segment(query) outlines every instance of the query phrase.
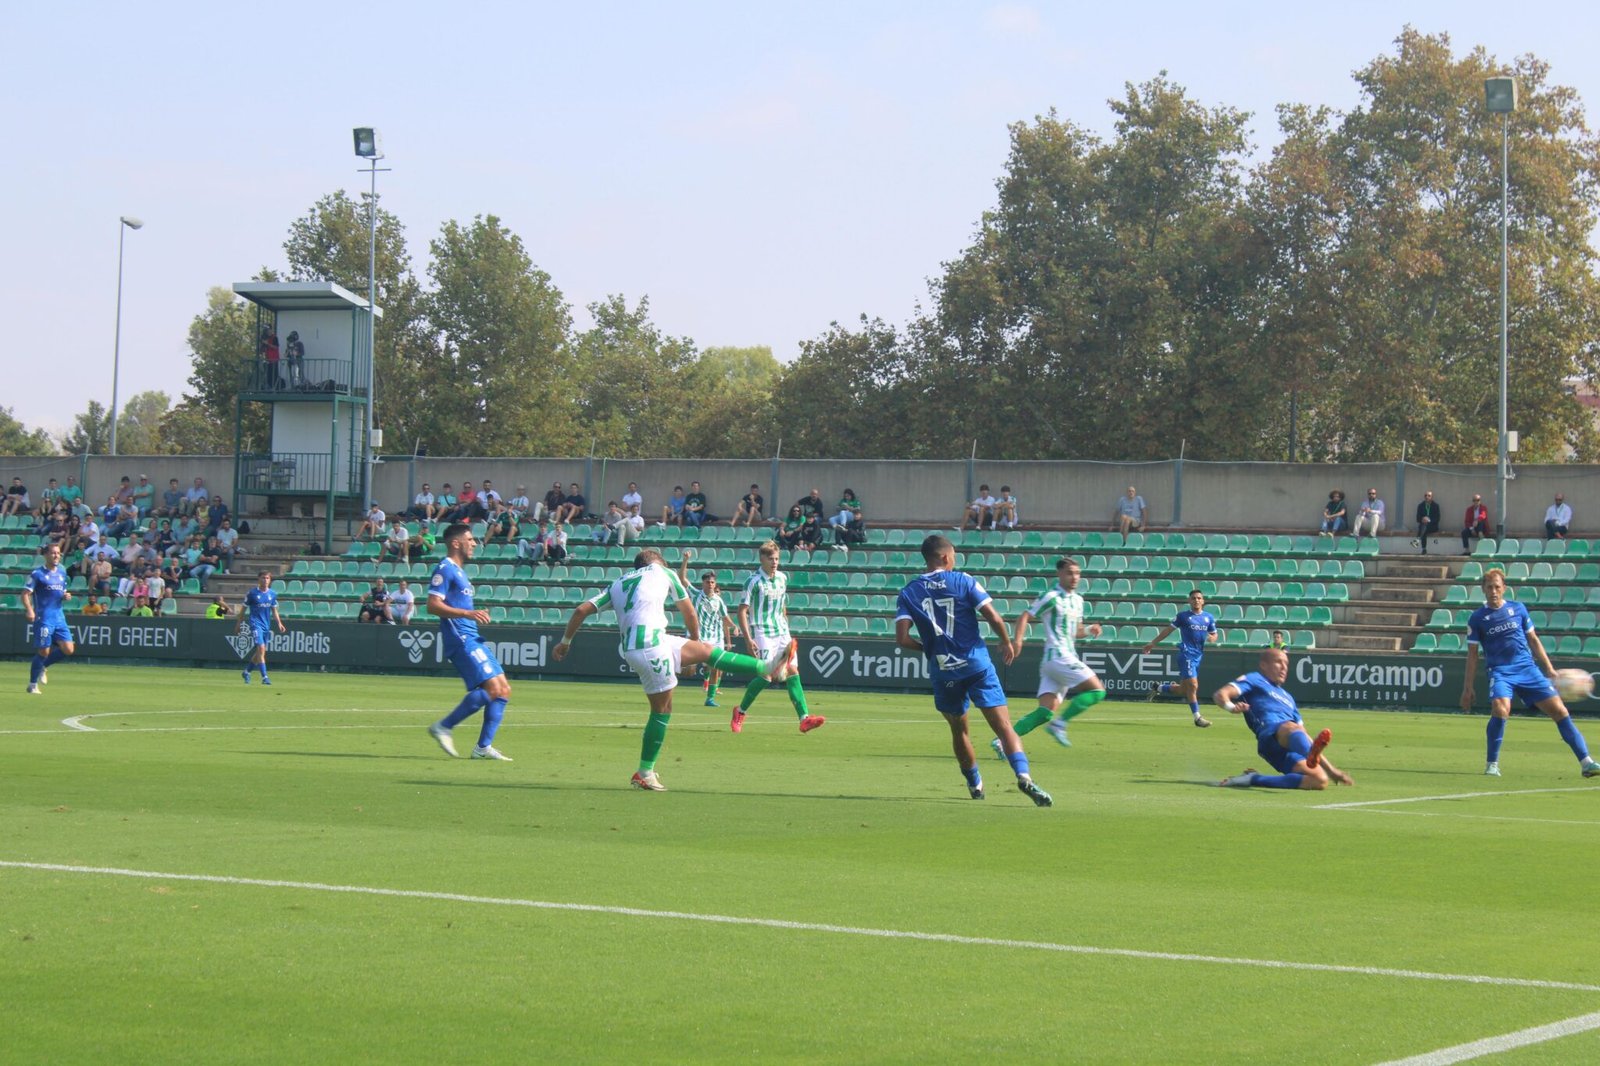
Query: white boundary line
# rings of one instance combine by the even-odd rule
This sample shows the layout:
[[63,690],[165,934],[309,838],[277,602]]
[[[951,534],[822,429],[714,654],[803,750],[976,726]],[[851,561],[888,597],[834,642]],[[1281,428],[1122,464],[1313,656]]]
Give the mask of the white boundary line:
[[1591,785],[1554,788],[1543,788],[1519,790],[1487,791],[1436,795],[1365,801],[1319,804],[1310,808],[1317,810],[1351,809],[1428,802],[1531,794],[1600,791],[1600,786]]
[[1379,1066],[1446,1066],[1590,1031],[1600,1027],[1600,1011],[1522,1030],[1384,1063]]
[[1166,952],[839,925],[789,920],[471,895],[458,893],[199,874],[183,874],[121,868],[0,860],[0,868],[171,881],[292,889],[306,891],[429,900],[471,904],[660,919],[888,939],[1051,952],[1081,955],[1236,966],[1308,972],[1345,974],[1513,988],[1529,988],[1600,993],[1600,985],[1486,975],[1458,974],[1390,968]]

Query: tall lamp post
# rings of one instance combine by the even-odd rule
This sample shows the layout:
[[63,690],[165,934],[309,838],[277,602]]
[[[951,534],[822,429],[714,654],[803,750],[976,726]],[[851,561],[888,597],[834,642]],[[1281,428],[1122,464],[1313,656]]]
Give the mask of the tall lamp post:
[[112,457],[117,455],[118,388],[120,373],[120,323],[122,306],[124,237],[128,229],[138,230],[143,227],[143,222],[135,217],[123,216],[119,219],[118,275],[113,377],[113,391],[111,399],[109,452]]
[[1509,472],[1509,439],[1507,405],[1508,373],[1508,166],[1509,159],[1508,136],[1509,114],[1517,109],[1517,83],[1514,77],[1493,77],[1485,80],[1485,99],[1487,111],[1502,117],[1502,168],[1500,322],[1498,449],[1496,539],[1504,540],[1507,526],[1507,487]]
[[369,161],[370,188],[369,203],[368,338],[367,396],[364,443],[365,450],[364,503],[371,504],[375,489],[374,413],[375,397],[375,326],[376,316],[375,293],[376,221],[376,176],[380,169],[377,164],[384,156],[378,131],[373,128],[354,128],[353,133],[354,155]]

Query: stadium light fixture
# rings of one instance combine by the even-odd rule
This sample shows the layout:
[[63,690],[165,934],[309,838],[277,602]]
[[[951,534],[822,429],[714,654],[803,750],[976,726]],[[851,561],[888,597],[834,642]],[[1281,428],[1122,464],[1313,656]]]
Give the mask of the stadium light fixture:
[[124,238],[128,229],[137,230],[142,228],[144,224],[141,219],[123,215],[119,220],[118,276],[114,349],[113,386],[109,419],[109,452],[111,456],[117,456],[118,392],[120,373],[120,323],[122,306]]
[[1500,114],[1502,121],[1502,160],[1500,332],[1497,473],[1497,503],[1496,540],[1503,540],[1506,534],[1507,514],[1507,486],[1509,471],[1509,439],[1507,406],[1508,376],[1508,178],[1509,149],[1508,130],[1509,114],[1517,109],[1518,101],[1516,78],[1502,76],[1485,79],[1485,107],[1490,114]]
[[376,442],[374,438],[375,374],[375,327],[376,315],[375,290],[376,222],[376,176],[380,169],[377,164],[384,156],[378,131],[369,127],[353,128],[354,155],[369,161],[370,189],[368,208],[369,221],[368,322],[368,341],[364,445],[365,467],[364,499],[374,499],[375,488]]

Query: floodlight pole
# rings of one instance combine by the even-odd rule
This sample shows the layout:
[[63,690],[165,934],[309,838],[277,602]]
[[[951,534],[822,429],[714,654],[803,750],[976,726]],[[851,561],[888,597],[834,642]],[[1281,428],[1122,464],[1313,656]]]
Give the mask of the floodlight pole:
[[119,220],[118,274],[114,349],[113,390],[111,399],[109,433],[109,455],[117,456],[118,395],[120,372],[120,325],[122,305],[124,240],[127,229],[141,229],[143,224],[139,219],[123,216]]
[[376,225],[376,184],[377,164],[381,156],[375,155],[369,161],[370,181],[369,206],[368,334],[367,402],[365,409],[365,458],[364,501],[369,505],[375,500],[375,453],[372,442],[374,425],[376,348],[375,341],[376,308],[375,297]]
[[1504,539],[1507,527],[1507,487],[1509,470],[1508,387],[1508,136],[1509,112],[1502,112],[1502,182],[1500,316],[1498,459],[1497,508],[1496,541]]

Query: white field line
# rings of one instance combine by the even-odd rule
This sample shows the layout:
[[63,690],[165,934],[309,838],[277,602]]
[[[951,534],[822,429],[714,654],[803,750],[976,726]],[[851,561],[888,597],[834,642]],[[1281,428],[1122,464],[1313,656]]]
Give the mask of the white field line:
[[1482,798],[1487,797],[1553,793],[1596,791],[1600,786],[1590,786],[1543,788],[1518,790],[1488,791],[1409,797],[1380,800],[1320,804],[1310,808],[1316,810],[1352,809],[1441,801]]
[[199,874],[183,874],[121,868],[0,860],[0,868],[182,882],[191,882],[397,898],[610,915],[876,938],[1134,959],[1380,977],[1513,988],[1600,992],[1600,985],[1486,975],[1444,973],[1384,967],[1346,965],[1154,951],[877,928],[641,908],[470,895],[458,893]]
[[1597,1012],[1447,1048],[1382,1064],[1380,1066],[1448,1066],[1486,1056],[1550,1041],[1600,1028],[1600,1012]]
[[1435,812],[1412,810],[1392,810],[1369,808],[1359,813],[1390,816],[1432,818],[1444,818],[1509,822],[1518,822],[1553,825],[1592,826],[1600,825],[1600,821],[1594,820],[1553,819],[1526,817],[1477,815],[1454,812]]

